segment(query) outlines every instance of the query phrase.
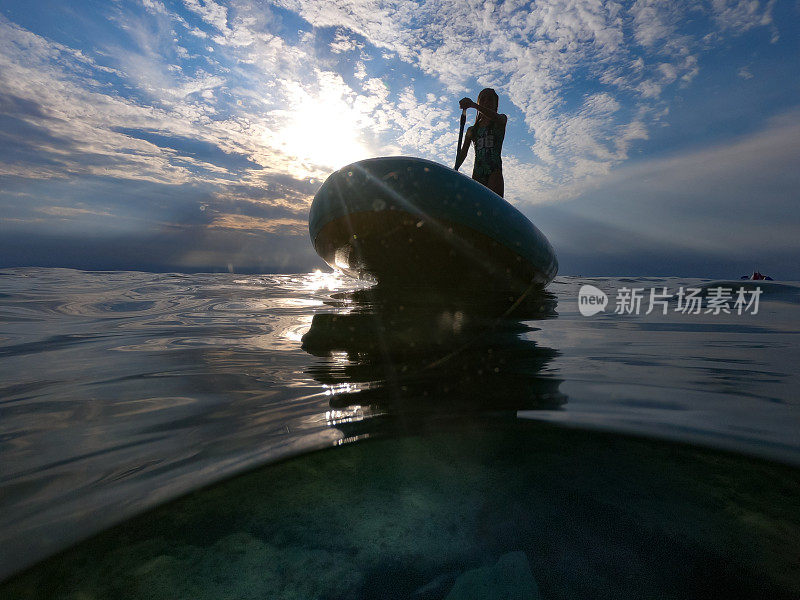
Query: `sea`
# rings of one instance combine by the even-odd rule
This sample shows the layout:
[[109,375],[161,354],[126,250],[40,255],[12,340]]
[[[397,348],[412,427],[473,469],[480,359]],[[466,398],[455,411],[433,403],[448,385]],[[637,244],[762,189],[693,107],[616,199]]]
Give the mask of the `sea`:
[[543,291],[382,289],[329,272],[272,275],[91,272],[64,269],[16,268],[0,272],[0,598],[284,598],[311,599],[367,598],[800,598],[800,283],[651,277],[558,277]]

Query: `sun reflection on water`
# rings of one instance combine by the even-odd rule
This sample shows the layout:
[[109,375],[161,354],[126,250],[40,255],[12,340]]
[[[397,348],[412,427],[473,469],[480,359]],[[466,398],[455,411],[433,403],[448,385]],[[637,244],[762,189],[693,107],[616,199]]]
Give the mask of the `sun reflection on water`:
[[314,291],[325,290],[332,291],[336,291],[345,286],[346,282],[341,271],[336,270],[331,272],[324,272],[318,269],[308,274],[305,284],[307,290]]

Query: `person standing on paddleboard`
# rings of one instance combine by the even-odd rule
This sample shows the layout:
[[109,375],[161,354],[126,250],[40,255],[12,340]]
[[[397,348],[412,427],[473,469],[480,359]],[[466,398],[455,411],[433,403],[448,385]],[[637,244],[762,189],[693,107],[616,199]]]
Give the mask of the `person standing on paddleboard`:
[[474,142],[475,148],[475,158],[472,178],[493,191],[502,197],[504,193],[504,181],[502,171],[501,151],[507,122],[507,115],[497,113],[499,99],[497,93],[491,88],[485,88],[479,94],[477,104],[469,98],[463,98],[459,104],[462,110],[473,108],[478,109],[475,124],[467,129],[463,144],[458,150],[455,168],[457,170],[466,158],[470,144]]

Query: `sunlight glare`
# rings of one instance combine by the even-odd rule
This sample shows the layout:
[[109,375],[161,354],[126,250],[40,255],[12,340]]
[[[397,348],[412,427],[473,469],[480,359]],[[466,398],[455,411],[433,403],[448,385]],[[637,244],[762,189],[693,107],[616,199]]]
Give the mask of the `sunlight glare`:
[[292,177],[302,178],[326,176],[331,170],[370,156],[370,152],[361,139],[361,130],[369,125],[366,116],[348,102],[339,89],[333,87],[322,89],[316,98],[303,92],[289,110],[275,111],[274,115],[281,119],[283,125],[276,131],[265,131],[264,140],[269,146],[281,151],[289,161],[287,168]]
[[335,291],[344,285],[341,271],[325,272],[317,269],[308,275],[308,280],[305,284],[307,289],[311,291],[318,291],[324,289],[331,291]]

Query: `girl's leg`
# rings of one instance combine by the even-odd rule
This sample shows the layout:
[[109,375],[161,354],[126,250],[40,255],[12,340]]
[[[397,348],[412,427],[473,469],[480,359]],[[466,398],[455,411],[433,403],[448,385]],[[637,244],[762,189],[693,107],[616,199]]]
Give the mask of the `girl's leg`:
[[487,187],[493,191],[497,194],[502,197],[504,196],[504,180],[502,170],[498,170],[494,171],[489,175]]

